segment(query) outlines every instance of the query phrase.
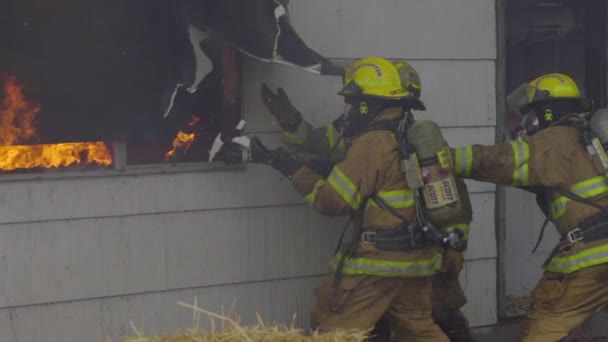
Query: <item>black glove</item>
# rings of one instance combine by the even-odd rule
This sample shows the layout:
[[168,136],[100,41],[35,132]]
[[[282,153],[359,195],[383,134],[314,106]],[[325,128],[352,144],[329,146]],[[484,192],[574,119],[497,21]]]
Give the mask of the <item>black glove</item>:
[[279,148],[275,150],[270,150],[262,143],[260,139],[252,136],[250,144],[251,162],[256,163],[267,164],[280,172],[285,176],[290,179],[297,169],[303,166],[300,162],[296,160],[295,156],[291,153],[282,148]]
[[309,162],[306,166],[310,168],[316,173],[320,175],[324,178],[328,178],[334,166],[334,164],[331,160],[324,158],[320,159],[314,159]]
[[225,165],[230,165],[241,164],[243,161],[243,150],[241,146],[233,142],[228,143],[223,145],[222,149],[223,151],[224,161]]
[[262,142],[258,137],[252,137],[250,140],[250,161],[254,163],[271,164],[272,160],[272,153]]
[[278,88],[275,95],[266,84],[262,84],[261,89],[261,95],[262,101],[266,106],[271,114],[275,117],[283,129],[290,131],[296,131],[302,120],[302,116],[296,108],[292,104],[283,88]]

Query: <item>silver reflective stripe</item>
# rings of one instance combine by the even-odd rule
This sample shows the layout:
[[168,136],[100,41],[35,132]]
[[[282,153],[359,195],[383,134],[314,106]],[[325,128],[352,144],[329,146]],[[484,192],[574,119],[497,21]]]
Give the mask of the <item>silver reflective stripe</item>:
[[436,265],[435,263],[427,265],[414,265],[406,267],[394,267],[383,265],[364,265],[356,263],[350,263],[346,260],[344,267],[344,272],[348,273],[365,274],[384,276],[407,277],[415,277],[426,276],[434,274],[436,269]]
[[328,181],[340,195],[352,208],[357,209],[361,203],[361,199],[354,185],[346,177],[336,165],[328,178]]
[[587,192],[589,192],[593,190],[599,189],[603,187],[608,185],[608,180],[604,179],[603,180],[592,184],[580,189],[572,190],[573,193],[580,196],[585,196]]
[[[591,198],[599,195],[608,192],[608,179],[604,176],[597,176],[575,184],[570,187],[571,192],[583,198]],[[566,214],[566,209],[567,205],[571,200],[565,196],[561,196],[551,202],[551,219],[557,219]]]
[[460,175],[466,175],[467,156],[466,150],[462,151],[461,149],[460,154],[460,167],[458,171]]
[[[344,261],[344,266],[342,270],[345,274],[354,275],[368,275],[384,277],[400,277],[404,278],[413,277],[424,277],[431,276],[440,270],[442,261],[442,253],[435,253],[431,258],[422,260],[392,261],[363,258],[346,258]],[[342,257],[342,253],[338,253],[331,261],[331,267],[335,270]]]
[[[576,255],[569,257],[574,260],[569,260],[565,262],[559,262],[554,260],[557,258],[553,258],[547,266],[546,268],[551,271],[570,273],[574,272],[586,267],[592,266],[603,263],[608,262],[608,256],[608,251],[604,251],[593,254],[584,256],[577,257]],[[602,259],[607,259],[607,260],[600,260]],[[556,259],[560,259],[559,257]]]
[[467,147],[463,147],[459,148],[455,148],[455,157],[456,171],[457,175],[464,176],[466,176],[467,170],[468,157],[467,154]]
[[355,192],[351,190],[347,184],[341,177],[334,173],[332,173],[331,177],[335,182],[339,184],[341,189],[347,193],[350,197],[354,199],[356,194]]
[[515,185],[527,185],[526,172],[527,165],[528,161],[528,156],[526,152],[526,146],[523,145],[527,143],[520,140],[517,140],[512,142],[516,149],[516,154],[515,159],[516,163],[515,168],[516,168],[515,172],[517,175],[514,180]]
[[553,214],[554,218],[557,218],[563,216],[565,213],[565,209],[569,201],[564,201],[557,204],[554,204],[552,207]]
[[[404,190],[381,191],[376,194],[381,199],[390,207],[397,209],[401,209],[410,207],[414,206],[415,202],[414,203],[415,198],[414,193],[411,189],[402,189]],[[366,210],[373,206],[378,206],[378,204],[373,198],[369,198],[366,203]]]
[[414,195],[412,194],[410,194],[405,196],[399,195],[389,197],[381,196],[379,196],[389,204],[400,203],[407,201],[413,201],[414,199]]

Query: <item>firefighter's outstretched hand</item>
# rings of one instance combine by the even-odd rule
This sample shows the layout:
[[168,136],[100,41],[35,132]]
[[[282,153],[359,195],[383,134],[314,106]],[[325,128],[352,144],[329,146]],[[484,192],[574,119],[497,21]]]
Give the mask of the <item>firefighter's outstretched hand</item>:
[[233,142],[228,143],[223,145],[222,149],[224,157],[224,163],[227,165],[232,165],[241,164],[243,161],[243,147]]
[[252,137],[250,145],[250,158],[251,162],[256,163],[266,164],[281,172],[286,177],[290,178],[302,165],[299,161],[297,161],[293,153],[291,153],[282,148],[271,150],[266,147],[258,137]]
[[275,94],[266,84],[262,84],[261,89],[261,95],[262,101],[269,111],[277,120],[281,128],[290,131],[295,131],[298,127],[302,119],[302,117],[298,110],[293,106],[283,88],[278,88]]
[[334,163],[329,159],[325,158],[320,158],[318,159],[314,159],[310,161],[307,165],[308,167],[318,174],[324,178],[328,178],[332,171],[334,167]]
[[259,138],[255,136],[251,138],[250,145],[250,161],[254,163],[259,163],[272,165],[272,153],[263,143]]

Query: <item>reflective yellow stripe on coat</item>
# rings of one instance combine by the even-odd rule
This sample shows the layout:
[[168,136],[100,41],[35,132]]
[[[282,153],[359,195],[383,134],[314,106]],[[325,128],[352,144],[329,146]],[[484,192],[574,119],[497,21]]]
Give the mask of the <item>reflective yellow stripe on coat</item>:
[[[602,175],[574,184],[570,189],[571,192],[583,198],[591,198],[608,192],[608,177]],[[566,214],[566,206],[571,200],[565,196],[560,196],[551,203],[551,214],[550,218],[553,220],[560,218]]]
[[473,162],[473,153],[472,146],[465,146],[467,147],[456,148],[454,157],[455,169],[455,175],[465,177],[470,176],[472,168]]
[[284,130],[282,130],[282,134],[286,143],[290,144],[299,145],[305,143],[308,138],[312,129],[312,127],[306,121],[302,120],[300,124],[296,130],[292,132]]
[[545,267],[546,271],[561,273],[572,273],[588,267],[594,266],[605,263],[608,263],[608,245],[604,245],[584,250],[574,254],[563,257],[557,256],[553,257]]
[[514,167],[512,181],[513,179],[512,185],[517,186],[522,186],[529,185],[529,162],[530,156],[528,143],[521,138],[518,138],[517,140],[510,142],[514,153]]
[[312,192],[306,196],[305,195],[305,199],[309,204],[313,205],[316,199],[316,195],[319,188],[323,186],[326,182],[326,181],[322,179],[316,182]]
[[314,204],[319,187],[320,188],[327,183],[336,191],[341,198],[355,210],[358,209],[362,202],[362,200],[357,188],[353,182],[336,166],[335,166],[326,181],[324,180],[320,180],[316,182],[312,192],[304,198],[311,204]]
[[[328,142],[330,150],[333,150],[336,143],[340,144],[336,147],[336,151],[342,154],[345,152],[345,139],[340,137],[338,132],[334,125],[330,123],[326,127]],[[338,139],[340,141],[335,141]]]
[[[431,259],[410,261],[394,261],[371,259],[359,257],[355,258],[345,257],[342,273],[349,275],[367,275],[385,277],[412,278],[427,277],[434,275],[441,269],[442,258],[442,254],[438,252]],[[343,253],[338,253],[330,262],[332,269],[336,270]]]
[[[400,189],[402,190],[381,191],[377,192],[377,196],[385,202],[389,207],[396,209],[401,209],[415,206],[415,199],[413,190],[409,189]],[[370,207],[374,206],[375,207],[379,205],[372,199],[368,199],[366,206],[366,210]]]

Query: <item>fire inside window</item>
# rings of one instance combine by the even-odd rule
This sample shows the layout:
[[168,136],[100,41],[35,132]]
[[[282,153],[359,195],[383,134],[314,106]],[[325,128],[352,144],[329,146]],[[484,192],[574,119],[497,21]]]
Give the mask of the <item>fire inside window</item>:
[[41,106],[28,101],[25,96],[23,87],[14,75],[4,80],[3,91],[4,95],[0,107],[0,171],[7,171],[56,168],[75,166],[97,166],[106,167],[112,165],[112,155],[110,145],[102,141],[88,142],[45,144],[36,144],[37,138],[36,115],[43,110]]
[[[132,165],[195,162],[207,162],[210,158],[210,151],[214,140],[221,135],[225,139],[235,135],[235,124],[239,121],[239,104],[237,54],[233,49],[222,44],[219,53],[222,59],[220,66],[207,73],[193,93],[182,91],[178,92],[175,99],[175,107],[164,120],[158,120],[164,128],[155,130],[151,137],[131,139],[126,139],[126,165]],[[29,97],[27,88],[16,75],[11,75],[4,78],[0,93],[0,172],[28,172],[50,169],[111,169],[115,163],[113,152],[113,141],[99,141],[40,143],[40,123],[39,116],[44,114],[44,104],[40,104]],[[221,151],[213,161],[221,161],[222,157]]]

